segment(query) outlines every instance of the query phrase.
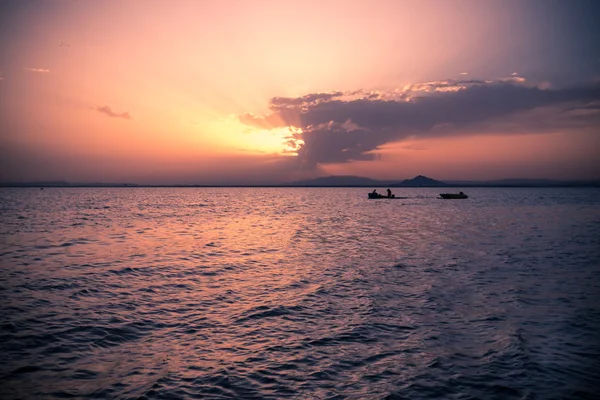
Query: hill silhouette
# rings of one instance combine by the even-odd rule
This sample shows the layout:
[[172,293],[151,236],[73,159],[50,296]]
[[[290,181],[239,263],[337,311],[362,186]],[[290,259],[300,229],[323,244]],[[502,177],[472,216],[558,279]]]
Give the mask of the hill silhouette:
[[414,178],[410,179],[406,179],[402,182],[390,185],[394,187],[434,187],[447,186],[447,184],[441,181],[436,180],[422,175],[419,175]]
[[431,187],[448,186],[443,182],[421,175],[419,175],[411,179],[406,179],[400,182],[393,180],[381,180],[349,175],[343,175],[339,176],[330,176],[293,182],[286,186],[324,187],[380,187],[384,186],[395,187]]

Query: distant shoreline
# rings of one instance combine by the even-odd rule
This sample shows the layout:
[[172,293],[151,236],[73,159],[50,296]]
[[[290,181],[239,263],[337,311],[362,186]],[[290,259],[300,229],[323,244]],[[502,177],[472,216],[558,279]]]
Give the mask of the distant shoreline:
[[251,188],[361,188],[463,188],[494,187],[504,188],[527,187],[600,187],[600,180],[563,180],[514,178],[494,180],[481,180],[477,181],[459,180],[442,181],[419,175],[411,179],[397,180],[381,180],[349,175],[334,175],[313,179],[273,184],[141,184],[126,182],[117,183],[111,182],[71,182],[62,180],[13,182],[0,182],[0,187],[65,187],[97,188],[101,187],[112,188],[240,188],[246,187]]
[[128,185],[110,184],[103,185],[69,184],[56,185],[48,184],[0,184],[0,188],[66,188],[160,188],[363,188],[367,189],[372,188],[384,188],[401,189],[406,188],[437,189],[460,188],[600,188],[600,183],[573,183],[571,184],[537,185],[533,184],[527,185],[508,184],[504,185],[468,184],[448,184],[441,186],[402,186],[380,185],[140,185],[126,184]]

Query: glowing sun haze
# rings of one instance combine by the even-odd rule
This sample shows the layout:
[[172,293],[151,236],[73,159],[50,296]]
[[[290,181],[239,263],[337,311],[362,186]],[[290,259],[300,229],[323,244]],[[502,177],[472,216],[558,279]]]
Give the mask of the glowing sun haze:
[[371,0],[367,1],[230,1],[60,1],[4,0],[0,5],[0,181],[130,182],[156,184],[252,184],[285,182],[332,174],[401,180],[421,173],[439,179],[492,179],[509,178],[600,179],[600,27],[600,7],[595,1],[442,1]]

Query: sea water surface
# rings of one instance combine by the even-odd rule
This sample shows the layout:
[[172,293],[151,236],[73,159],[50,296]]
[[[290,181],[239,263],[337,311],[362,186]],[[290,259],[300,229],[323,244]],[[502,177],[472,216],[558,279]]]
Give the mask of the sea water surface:
[[600,390],[600,189],[514,188],[461,189],[471,196],[466,200],[438,200],[439,189],[395,189],[395,193],[408,199],[367,200],[367,189],[279,188],[57,188],[36,189],[3,188],[0,197],[0,399],[104,398],[109,399],[283,399],[596,399]]

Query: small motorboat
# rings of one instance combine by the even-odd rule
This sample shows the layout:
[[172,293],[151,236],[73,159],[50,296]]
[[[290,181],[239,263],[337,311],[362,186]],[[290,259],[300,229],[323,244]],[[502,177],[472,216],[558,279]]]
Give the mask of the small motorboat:
[[368,198],[371,199],[389,199],[396,198],[394,194],[393,194],[390,196],[386,196],[378,193],[374,193],[370,192],[369,194],[368,192]]
[[462,192],[457,193],[441,193],[440,195],[442,199],[467,199],[468,197],[467,195]]

